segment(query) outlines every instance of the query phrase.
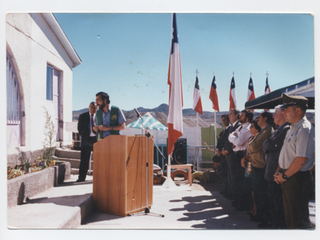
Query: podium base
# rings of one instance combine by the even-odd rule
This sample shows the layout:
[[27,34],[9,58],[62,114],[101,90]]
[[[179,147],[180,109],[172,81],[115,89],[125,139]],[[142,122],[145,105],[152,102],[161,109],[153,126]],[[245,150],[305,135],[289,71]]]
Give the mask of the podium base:
[[176,189],[178,188],[174,182],[171,177],[167,177],[161,188],[164,189]]

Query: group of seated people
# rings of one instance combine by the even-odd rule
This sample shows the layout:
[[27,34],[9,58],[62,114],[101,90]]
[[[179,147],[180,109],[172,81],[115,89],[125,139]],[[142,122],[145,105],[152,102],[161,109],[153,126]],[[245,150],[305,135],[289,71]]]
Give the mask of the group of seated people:
[[259,222],[258,228],[276,229],[313,228],[310,222],[308,208],[309,194],[312,189],[312,176],[311,171],[314,167],[315,146],[314,141],[314,126],[304,117],[307,106],[306,99],[301,97],[290,97],[286,95],[283,98],[284,105],[276,106],[274,114],[268,111],[261,112],[258,118],[254,119],[252,111],[247,109],[240,112],[236,109],[231,109],[228,115],[222,115],[222,122],[225,128],[219,135],[213,159],[215,165],[220,165],[221,192],[225,197],[233,200],[232,205],[239,211],[246,210],[251,217],[250,220]]

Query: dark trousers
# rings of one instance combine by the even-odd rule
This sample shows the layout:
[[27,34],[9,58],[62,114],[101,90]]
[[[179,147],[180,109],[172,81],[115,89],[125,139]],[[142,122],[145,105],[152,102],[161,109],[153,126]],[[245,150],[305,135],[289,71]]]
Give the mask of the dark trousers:
[[264,168],[257,168],[252,166],[252,170],[251,174],[252,180],[252,186],[254,194],[254,198],[257,209],[257,215],[262,218],[263,221],[267,222],[269,218],[268,198],[267,191],[267,182],[264,178],[264,174],[265,170]]
[[275,227],[279,227],[282,228],[286,226],[284,214],[283,202],[281,186],[274,181],[268,181],[268,189],[269,209],[269,214],[271,225],[272,223]]
[[93,143],[97,142],[96,141],[96,137],[91,137],[81,142],[81,160],[79,168],[79,175],[78,179],[83,180],[85,180],[89,166],[89,160],[91,152],[93,149]]
[[312,182],[311,178],[310,171],[304,172],[300,171],[295,174],[282,183],[281,188],[282,188],[284,209],[286,222],[287,224],[287,228],[292,229],[303,229],[312,227],[310,222],[309,215],[309,194],[312,188]]
[[244,172],[244,168],[241,167],[241,159],[243,156],[243,151],[235,153],[231,153],[227,155],[228,173],[228,180],[231,190],[232,195],[237,204],[239,204],[239,205],[243,204],[243,191],[244,177],[245,173]]
[[221,191],[227,194],[230,194],[230,188],[228,182],[228,168],[226,156],[225,156],[221,154],[220,158],[221,168]]

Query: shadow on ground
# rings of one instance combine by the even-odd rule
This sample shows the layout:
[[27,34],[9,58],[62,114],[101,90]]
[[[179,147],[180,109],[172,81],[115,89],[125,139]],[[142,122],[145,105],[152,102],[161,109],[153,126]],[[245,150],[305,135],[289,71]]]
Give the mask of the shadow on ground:
[[[173,208],[169,210],[174,212],[183,211],[184,217],[177,219],[177,221],[197,221],[197,224],[192,225],[192,228],[199,229],[257,229],[256,223],[249,221],[249,215],[242,211],[235,211],[231,204],[231,201],[225,198],[219,194],[219,185],[212,183],[203,183],[202,186],[206,191],[210,192],[211,196],[209,195],[200,195],[192,197],[183,197],[180,199],[174,199],[169,202],[188,202],[180,207],[182,208]],[[200,220],[203,223],[199,223]]]

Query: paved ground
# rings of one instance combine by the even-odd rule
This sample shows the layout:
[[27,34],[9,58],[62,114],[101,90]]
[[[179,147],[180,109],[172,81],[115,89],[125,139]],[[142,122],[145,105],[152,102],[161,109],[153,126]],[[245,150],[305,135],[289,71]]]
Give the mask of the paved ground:
[[[191,188],[188,186],[186,181],[182,181],[177,190],[162,189],[161,186],[154,186],[153,205],[150,210],[150,214],[146,215],[142,212],[133,216],[121,217],[97,212],[93,212],[83,223],[79,228],[84,229],[257,229],[257,223],[249,220],[249,215],[244,211],[235,211],[231,205],[231,201],[224,198],[214,189],[214,185],[211,183],[201,185],[197,184],[193,184]],[[159,216],[164,214],[164,217]]]
[[[219,185],[211,183],[194,183],[190,189],[186,181],[177,181],[178,188],[174,190],[164,189],[160,186],[154,186],[152,213],[146,216],[143,212],[131,216],[123,217],[97,212],[92,212],[83,219],[85,212],[91,211],[92,201],[92,177],[88,177],[86,182],[76,183],[77,176],[72,175],[71,179],[60,185],[30,198],[26,203],[7,210],[7,224],[8,228],[3,236],[7,237],[2,238],[3,232],[0,231],[0,239],[17,239],[21,237],[27,238],[28,233],[34,239],[43,239],[41,235],[37,235],[38,231],[33,232],[29,230],[54,229],[77,229],[82,231],[57,231],[64,240],[66,235],[71,239],[78,235],[77,239],[86,239],[92,237],[94,233],[99,237],[101,233],[107,233],[98,230],[111,230],[107,232],[108,236],[114,236],[117,240],[121,235],[133,234],[145,239],[149,232],[145,230],[160,230],[150,232],[169,236],[169,240],[175,234],[184,234],[184,239],[194,239],[194,236],[223,236],[227,234],[238,239],[247,236],[248,231],[202,231],[206,230],[249,230],[253,229],[259,231],[249,231],[250,236],[260,236],[265,233],[278,235],[279,231],[265,231],[257,228],[258,223],[250,221],[246,211],[235,211],[230,201],[219,194]],[[310,202],[310,214],[312,222],[315,223],[315,202]],[[304,235],[313,234],[317,231],[302,231]],[[290,231],[290,233],[295,232],[294,236],[298,236],[299,231]],[[286,235],[289,231],[280,231]],[[82,230],[97,230],[99,231],[84,231]],[[177,231],[162,231],[164,230],[179,230]],[[26,233],[23,229],[28,229]],[[307,239],[315,239],[311,237]]]

